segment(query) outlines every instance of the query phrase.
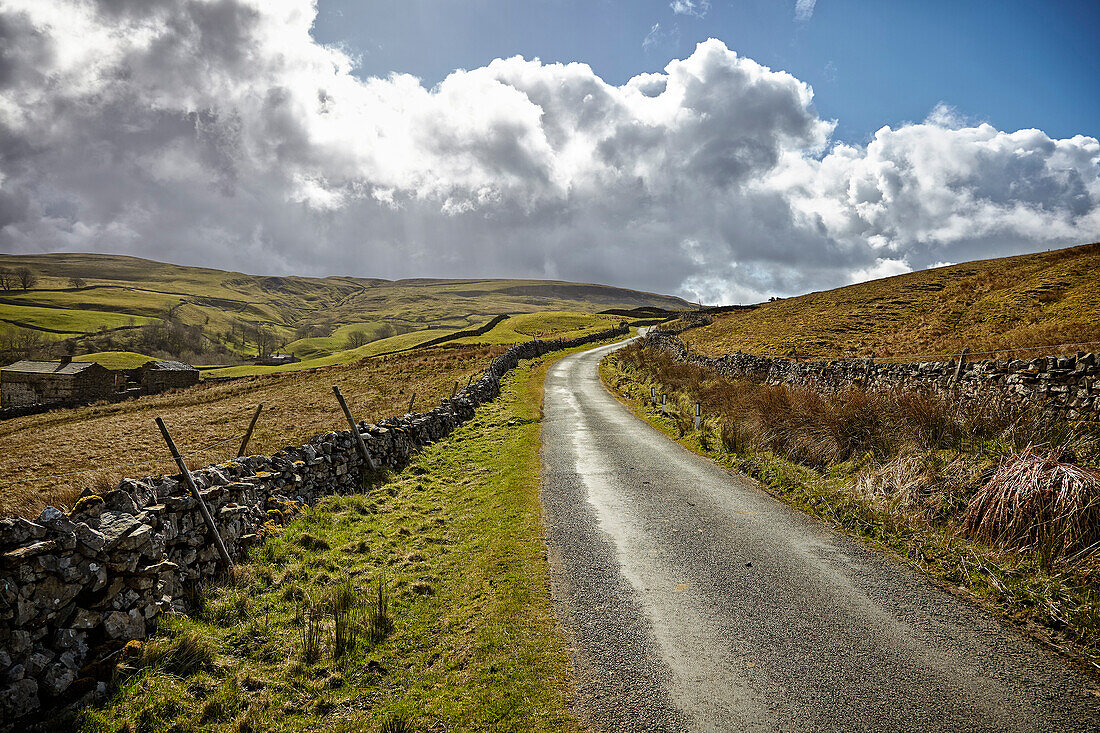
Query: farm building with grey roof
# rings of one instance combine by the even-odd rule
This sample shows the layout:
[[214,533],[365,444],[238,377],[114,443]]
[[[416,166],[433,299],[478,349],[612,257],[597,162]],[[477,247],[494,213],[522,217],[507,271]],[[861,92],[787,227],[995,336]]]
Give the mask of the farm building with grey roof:
[[68,403],[85,403],[110,398],[116,393],[116,377],[114,372],[96,363],[28,361],[20,361],[0,369],[0,403],[4,407],[24,407],[37,404]]

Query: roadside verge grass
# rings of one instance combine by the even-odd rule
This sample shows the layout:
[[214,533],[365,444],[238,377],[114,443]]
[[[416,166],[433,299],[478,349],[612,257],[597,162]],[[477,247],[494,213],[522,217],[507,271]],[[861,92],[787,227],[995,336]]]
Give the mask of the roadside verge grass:
[[[581,731],[570,709],[571,671],[565,642],[552,614],[538,493],[541,389],[546,367],[567,351],[522,364],[502,380],[502,395],[444,440],[423,450],[408,469],[359,495],[327,498],[297,517],[238,568],[237,582],[199,589],[188,616],[164,619],[157,634],[129,655],[108,704],[84,710],[78,723],[81,731],[197,730],[232,731],[373,731],[378,730]],[[379,621],[379,583],[387,603],[388,624]]]
[[[822,396],[728,380],[695,366],[662,363],[661,357],[632,346],[606,357],[600,368],[603,383],[635,413],[689,449],[758,480],[772,495],[908,561],[950,592],[970,598],[1096,674],[1100,668],[1100,554],[1094,544],[1070,553],[1055,553],[1044,543],[1024,549],[981,540],[966,528],[967,504],[993,483],[999,469],[1030,465],[1044,448],[1036,443],[1039,433],[981,435],[981,429],[965,425],[971,413],[961,409],[959,418],[924,408],[937,441],[921,446],[916,435],[929,436],[918,410],[907,430],[892,432],[870,422],[885,419],[876,395],[842,394],[829,403]],[[725,410],[706,410],[701,430],[693,427],[694,402],[730,402]],[[1094,436],[1091,444],[1079,443],[1066,460],[1081,460],[1092,467],[1096,446]],[[668,416],[650,405],[650,388],[668,395]],[[1044,458],[1043,464],[1061,468],[1070,465]],[[890,444],[877,445],[871,438],[884,434]],[[907,395],[898,395],[899,402],[912,408]],[[824,410],[822,419],[806,419]]]

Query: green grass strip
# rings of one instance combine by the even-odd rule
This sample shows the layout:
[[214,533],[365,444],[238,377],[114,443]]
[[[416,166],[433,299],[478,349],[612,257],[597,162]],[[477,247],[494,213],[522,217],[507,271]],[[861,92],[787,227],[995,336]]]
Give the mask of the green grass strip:
[[[82,712],[78,729],[86,731],[360,731],[404,722],[413,730],[512,731],[580,731],[570,708],[571,673],[565,641],[552,615],[538,491],[541,387],[546,367],[562,353],[521,365],[502,380],[502,395],[445,440],[424,449],[407,470],[390,481],[355,496],[326,498],[300,515],[256,551],[251,562],[240,567],[238,584],[207,588],[196,596],[191,616],[166,619],[141,651],[132,651],[108,703]],[[337,656],[331,601],[350,586],[355,599],[349,622],[356,638],[350,650]],[[370,641],[371,613],[380,580],[387,590],[392,629],[377,642]],[[303,653],[313,604],[321,610],[318,659],[308,660]]]

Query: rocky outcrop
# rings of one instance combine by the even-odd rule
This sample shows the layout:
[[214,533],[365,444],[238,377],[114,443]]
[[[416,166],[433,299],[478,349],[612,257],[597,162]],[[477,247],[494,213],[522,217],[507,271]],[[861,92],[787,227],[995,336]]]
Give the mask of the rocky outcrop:
[[[7,729],[41,709],[76,703],[103,691],[106,672],[127,641],[145,638],[161,613],[183,610],[183,588],[188,583],[215,575],[219,556],[196,503],[179,475],[123,480],[117,488],[101,496],[86,493],[68,514],[50,506],[34,521],[21,518],[0,519],[0,728]],[[499,395],[500,378],[525,358],[626,334],[624,326],[569,341],[533,341],[515,346],[494,360],[481,377],[428,412],[357,425],[370,457],[365,461],[350,430],[317,435],[304,445],[288,447],[272,456],[251,456],[193,471],[198,490],[208,506],[229,554],[236,559],[301,507],[325,495],[358,492],[367,476],[382,469],[401,470],[420,447],[442,438],[474,415],[475,408]]]
[[1080,352],[1071,356],[1044,357],[1028,360],[964,362],[960,371],[958,361],[909,363],[876,363],[870,360],[804,361],[756,356],[738,352],[718,358],[710,358],[690,351],[674,332],[660,331],[648,334],[644,343],[664,350],[678,361],[710,368],[725,376],[772,384],[785,384],[832,391],[856,387],[868,389],[930,389],[944,391],[964,399],[985,399],[1000,397],[1016,403],[1034,405],[1066,419],[1097,420],[1100,416],[1100,359],[1096,354]]

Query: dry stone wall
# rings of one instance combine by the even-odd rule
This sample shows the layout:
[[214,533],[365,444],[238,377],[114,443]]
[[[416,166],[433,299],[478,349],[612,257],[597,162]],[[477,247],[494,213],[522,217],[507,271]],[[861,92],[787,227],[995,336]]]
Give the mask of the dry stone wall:
[[738,352],[718,358],[710,358],[690,351],[674,332],[661,331],[648,334],[645,343],[664,350],[680,363],[690,363],[712,369],[725,376],[772,384],[785,384],[831,391],[856,387],[870,389],[900,388],[941,390],[968,399],[986,399],[996,396],[1018,403],[1036,405],[1068,419],[1100,420],[1100,359],[1096,354],[1081,352],[1071,356],[1044,357],[1028,360],[964,362],[960,373],[957,361],[894,364],[866,360],[804,361],[756,356]]
[[[161,613],[183,610],[184,584],[216,575],[218,552],[181,475],[122,480],[119,487],[101,496],[86,493],[69,513],[48,506],[34,522],[21,518],[0,518],[0,729],[10,730],[17,721],[41,717],[41,711],[79,704],[104,691],[116,658],[127,641],[146,637]],[[625,326],[567,341],[521,343],[494,359],[482,376],[429,412],[357,425],[370,455],[367,465],[350,430],[317,435],[304,445],[288,447],[274,455],[238,459],[192,472],[201,495],[208,505],[231,557],[237,558],[260,541],[270,524],[325,495],[357,492],[371,471],[404,468],[417,448],[444,437],[474,414],[475,408],[499,395],[500,378],[525,358],[627,334]]]

